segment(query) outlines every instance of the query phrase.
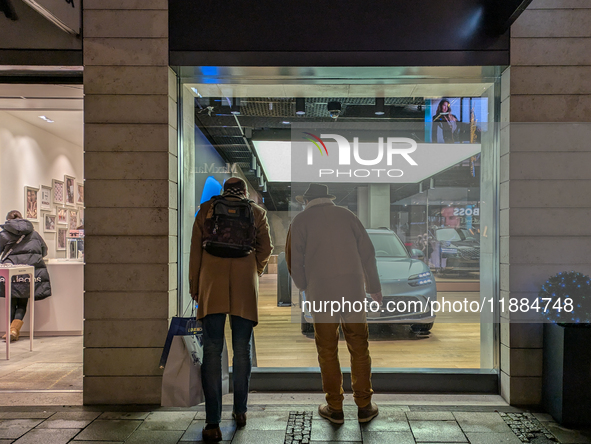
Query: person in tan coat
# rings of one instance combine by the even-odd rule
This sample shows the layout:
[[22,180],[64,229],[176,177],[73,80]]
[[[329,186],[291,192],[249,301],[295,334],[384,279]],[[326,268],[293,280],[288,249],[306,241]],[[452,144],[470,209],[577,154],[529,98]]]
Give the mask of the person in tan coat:
[[[333,423],[344,423],[342,376],[338,355],[339,323],[344,333],[351,359],[351,376],[355,402],[358,407],[358,422],[370,422],[378,413],[378,407],[371,401],[373,392],[371,384],[371,360],[368,348],[368,328],[366,320],[366,311],[356,312],[354,308],[346,308],[344,302],[361,304],[365,299],[366,292],[380,305],[382,301],[381,289],[373,245],[365,229],[354,213],[333,203],[335,196],[328,194],[328,186],[319,184],[311,184],[303,196],[297,196],[298,201],[305,204],[305,210],[294,218],[289,230],[286,243],[286,259],[289,271],[297,288],[305,292],[306,300],[315,305],[311,312],[314,319],[315,340],[327,404],[319,406],[319,414]],[[333,301],[341,303],[343,308],[334,314],[330,306]]]
[[[253,328],[258,322],[258,280],[264,270],[272,251],[270,232],[265,209],[251,202],[256,230],[255,250],[245,257],[231,258],[213,256],[203,249],[204,226],[207,216],[211,217],[212,200],[202,204],[194,222],[191,243],[189,271],[190,290],[192,298],[198,302],[197,318],[202,320],[203,329],[204,351],[202,370],[202,381],[206,406],[206,426],[203,432],[204,439],[211,441],[220,441],[222,436],[219,424],[221,419],[222,397],[221,357],[224,341],[224,330],[226,315],[230,314],[230,323],[232,328],[234,409],[233,414],[239,427],[246,424],[247,401],[251,367],[250,342]],[[223,196],[229,200],[238,200],[246,198],[247,189],[244,180],[234,177],[225,182]]]

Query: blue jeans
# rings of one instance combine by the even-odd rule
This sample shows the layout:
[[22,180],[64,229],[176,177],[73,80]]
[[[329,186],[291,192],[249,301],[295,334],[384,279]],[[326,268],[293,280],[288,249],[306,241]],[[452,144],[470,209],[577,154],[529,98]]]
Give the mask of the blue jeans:
[[[221,357],[224,341],[224,330],[226,318],[226,314],[213,314],[205,316],[202,320],[204,353],[201,374],[206,406],[206,424],[219,424],[221,420],[222,404],[222,378]],[[233,373],[234,413],[246,413],[251,369],[251,360],[250,341],[254,325],[253,321],[237,316],[230,316],[230,321],[232,332],[233,364]]]

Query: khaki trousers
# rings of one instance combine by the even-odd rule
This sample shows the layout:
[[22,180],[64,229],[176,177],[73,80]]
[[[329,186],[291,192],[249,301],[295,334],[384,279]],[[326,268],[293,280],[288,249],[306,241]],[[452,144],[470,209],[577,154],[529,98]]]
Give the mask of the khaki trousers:
[[[314,323],[315,335],[315,340],[321,372],[323,387],[328,405],[335,410],[342,410],[343,396],[344,391],[342,387],[343,379],[338,355],[339,323],[319,323]],[[371,382],[371,360],[368,347],[368,328],[367,323],[348,323],[343,321],[341,323],[351,360],[351,375],[353,394],[356,405],[361,408],[368,406],[371,401],[373,392]]]

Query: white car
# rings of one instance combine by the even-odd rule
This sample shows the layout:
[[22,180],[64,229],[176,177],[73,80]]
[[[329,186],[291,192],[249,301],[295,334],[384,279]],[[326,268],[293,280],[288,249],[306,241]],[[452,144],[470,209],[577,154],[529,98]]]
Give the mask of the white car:
[[[425,334],[429,332],[433,325],[436,316],[431,313],[431,303],[437,300],[437,293],[435,280],[428,266],[419,258],[424,254],[419,250],[412,250],[412,256],[394,232],[387,229],[366,229],[375,249],[376,257],[383,298],[383,304],[377,312],[368,311],[367,318],[369,323],[404,324],[410,325],[412,330],[418,333]],[[302,333],[313,333],[312,315],[306,309],[302,314]],[[305,291],[300,294],[301,303],[305,300]],[[366,295],[367,300],[371,301],[370,295]]]

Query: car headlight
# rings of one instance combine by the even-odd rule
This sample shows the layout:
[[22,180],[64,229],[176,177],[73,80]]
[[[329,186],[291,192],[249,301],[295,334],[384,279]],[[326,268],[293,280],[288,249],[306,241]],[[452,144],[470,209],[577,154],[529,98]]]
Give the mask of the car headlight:
[[408,278],[408,284],[415,287],[418,286],[428,285],[433,283],[433,278],[431,273],[430,271],[428,272],[424,272],[419,274],[413,275]]

